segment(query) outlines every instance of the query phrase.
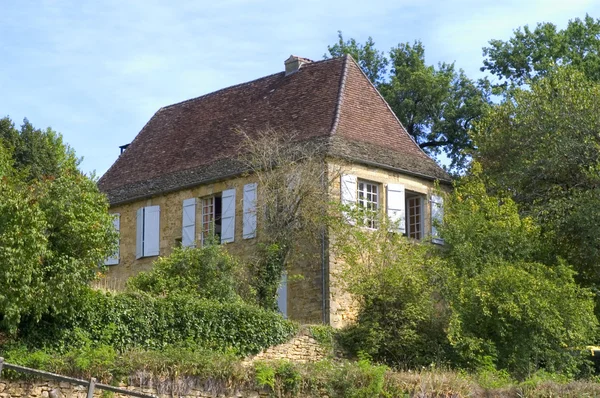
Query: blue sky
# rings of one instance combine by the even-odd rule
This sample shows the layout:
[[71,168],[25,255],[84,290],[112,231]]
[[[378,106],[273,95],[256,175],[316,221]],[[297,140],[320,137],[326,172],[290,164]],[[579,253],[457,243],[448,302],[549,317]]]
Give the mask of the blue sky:
[[407,0],[369,1],[305,0],[300,2],[224,0],[213,1],[155,0],[2,0],[0,11],[0,116],[10,116],[17,125],[25,116],[37,127],[50,127],[62,133],[65,139],[83,159],[83,171],[103,174],[119,155],[118,146],[130,142],[150,118],[160,107],[283,70],[283,61],[291,54],[321,60],[328,44],[336,42],[338,30],[362,43],[371,35],[380,49],[387,50],[399,43],[420,39],[424,44],[428,63],[454,62],[472,77],[479,77],[482,63],[482,49],[490,39],[508,39],[516,27],[539,22],[552,22],[563,28],[569,19],[589,15],[600,18],[600,3],[596,0],[510,0],[506,1],[466,0],[431,1]]

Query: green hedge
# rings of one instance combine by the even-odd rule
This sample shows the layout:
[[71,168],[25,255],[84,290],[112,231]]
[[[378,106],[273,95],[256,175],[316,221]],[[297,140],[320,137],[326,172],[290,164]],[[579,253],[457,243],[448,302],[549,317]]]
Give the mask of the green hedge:
[[233,350],[239,355],[254,354],[267,347],[284,342],[296,331],[297,326],[277,313],[241,302],[222,303],[212,300],[202,299],[189,295],[155,297],[142,293],[129,293],[113,294],[90,290],[81,303],[81,310],[71,317],[45,317],[40,323],[30,322],[22,322],[19,340],[31,347],[46,347],[53,350],[64,351],[70,347],[75,347],[86,342],[109,345],[120,351],[136,347],[147,349],[160,349],[173,344],[187,344],[219,351]]

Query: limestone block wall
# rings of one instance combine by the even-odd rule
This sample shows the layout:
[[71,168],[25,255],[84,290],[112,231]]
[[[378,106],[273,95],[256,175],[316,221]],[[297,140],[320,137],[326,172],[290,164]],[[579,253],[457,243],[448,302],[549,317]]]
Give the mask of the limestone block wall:
[[[236,188],[236,200],[235,235],[234,242],[226,244],[227,249],[233,254],[244,259],[251,259],[256,253],[257,238],[244,239],[242,235],[243,227],[243,185],[256,181],[250,177],[240,177],[212,183],[111,207],[109,211],[120,215],[120,260],[118,265],[108,266],[107,276],[96,283],[96,287],[122,291],[128,278],[140,272],[149,270],[158,256],[136,259],[136,212],[140,207],[160,205],[160,256],[168,256],[177,245],[182,236],[182,222],[183,200],[191,198],[199,199],[219,193],[227,189]],[[316,254],[301,257],[290,267],[288,281],[287,307],[289,317],[302,323],[320,323],[323,319],[323,293],[321,263],[321,242],[310,242],[301,244],[306,246],[306,252]],[[196,211],[196,239],[199,243],[201,237],[201,208],[198,200]],[[260,185],[257,192],[260,196]]]
[[[87,391],[86,387],[77,385],[49,380],[27,381],[4,381],[0,380],[0,398],[87,398]],[[203,398],[212,398],[216,397],[225,398],[252,398],[267,397],[271,396],[268,391],[256,389],[240,387],[239,389],[234,388],[228,389],[231,392],[217,392],[208,386],[188,380],[183,382],[182,388],[171,390],[165,390],[155,387],[137,387],[122,385],[119,387],[129,389],[160,397]],[[129,398],[129,395],[119,394],[112,394],[103,393],[102,390],[96,389],[94,393],[94,398]]]
[[[330,175],[343,174],[350,174],[367,181],[378,183],[380,188],[379,207],[383,210],[387,208],[386,188],[388,184],[403,184],[406,191],[422,195],[424,199],[423,206],[424,216],[423,230],[426,236],[431,232],[431,212],[430,199],[435,189],[435,185],[433,181],[379,168],[352,163],[342,163],[334,160],[328,163]],[[329,324],[334,327],[341,328],[355,321],[358,309],[358,303],[344,289],[344,284],[338,274],[344,263],[330,252],[328,267],[329,286],[328,299]],[[341,181],[339,177],[330,185],[330,195],[335,200],[339,200],[341,193]],[[441,185],[440,189],[448,191],[449,187]],[[334,240],[336,236],[330,236],[330,240]]]
[[255,361],[286,360],[303,363],[308,362],[315,362],[324,359],[328,356],[327,350],[313,338],[307,330],[303,330],[300,334],[288,342],[275,346],[271,347],[256,355],[247,359],[244,363],[249,364]]

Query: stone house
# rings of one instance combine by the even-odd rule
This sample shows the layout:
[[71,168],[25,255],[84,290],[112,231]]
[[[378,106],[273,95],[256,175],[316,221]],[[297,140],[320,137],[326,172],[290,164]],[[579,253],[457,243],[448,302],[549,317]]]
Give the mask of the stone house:
[[[257,223],[254,206],[261,189],[237,160],[242,137],[234,131],[241,128],[248,134],[269,128],[293,132],[301,140],[321,140],[327,143],[327,157],[329,165],[344,163],[344,174],[330,190],[343,201],[381,209],[400,222],[400,231],[413,239],[422,239],[434,232],[431,221],[442,202],[433,192],[435,180],[444,185],[450,182],[448,174],[423,152],[409,135],[379,93],[350,56],[313,62],[292,55],[285,63],[284,71],[159,109],[130,144],[123,147],[120,156],[99,181],[99,187],[107,196],[120,234],[119,251],[108,260],[108,279],[118,285],[128,277],[148,268],[157,257],[168,255],[175,246],[199,246],[211,231],[234,253],[242,255],[254,249]],[[302,267],[303,279],[282,285],[279,296],[280,310],[291,318],[306,323],[327,323],[340,327],[352,317],[352,310],[347,298],[330,285],[331,259],[324,254],[319,261]],[[328,249],[325,239],[320,249],[327,255]]]

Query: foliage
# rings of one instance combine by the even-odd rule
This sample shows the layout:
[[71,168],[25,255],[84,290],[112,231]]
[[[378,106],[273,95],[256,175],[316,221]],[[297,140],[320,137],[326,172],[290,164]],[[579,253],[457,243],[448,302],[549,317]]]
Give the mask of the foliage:
[[[252,366],[243,366],[240,360],[230,353],[223,353],[182,346],[170,346],[160,351],[133,350],[114,356],[93,371],[91,367],[74,370],[68,354],[59,354],[41,351],[31,352],[22,347],[15,347],[1,352],[9,363],[13,363],[77,377],[87,378],[91,375],[101,375],[98,380],[106,384],[135,379],[141,386],[157,388],[160,395],[186,395],[191,388],[207,388],[214,394],[231,394],[241,388],[268,387],[276,396],[303,397],[320,397],[325,394],[332,398],[361,397],[447,396],[458,397],[481,396],[508,397],[568,397],[597,396],[600,392],[599,384],[593,380],[573,381],[560,375],[546,372],[537,372],[522,382],[516,382],[503,372],[488,371],[475,374],[470,374],[432,368],[408,371],[393,371],[380,365],[373,364],[365,358],[357,362],[328,360],[302,364],[285,361],[273,362],[257,362]],[[15,379],[24,376],[4,369],[3,377]],[[80,364],[93,362],[94,348],[84,356],[90,356]]]
[[597,335],[597,321],[593,313],[594,307],[591,292],[575,284],[573,271],[561,261],[549,266],[535,261],[543,256],[540,231],[530,219],[520,217],[516,205],[509,197],[488,195],[481,177],[479,164],[474,164],[472,175],[464,179],[446,201],[444,223],[440,231],[447,243],[444,252],[446,267],[452,274],[444,291],[451,310],[448,338],[459,355],[461,365],[472,369],[495,368],[508,370],[514,376],[523,378],[540,368],[573,376],[582,362],[581,356],[574,355],[572,349],[585,346]]
[[200,298],[212,299],[224,302],[236,301],[239,297],[237,291],[241,290],[242,278],[242,267],[238,260],[228,253],[223,245],[207,245],[201,248],[175,248],[168,257],[161,257],[154,262],[152,270],[138,274],[128,280],[128,286],[132,289],[148,293],[155,296],[164,296],[186,294]]
[[[218,352],[195,347],[190,347],[179,345],[169,345],[159,351],[134,349],[118,354],[112,347],[101,344],[93,344],[88,340],[84,345],[78,348],[74,348],[62,354],[50,351],[38,350],[31,351],[24,346],[15,346],[3,351],[2,354],[7,362],[69,376],[88,379],[93,376],[105,383],[117,383],[130,376],[136,374],[138,378],[142,375],[147,379],[147,383],[159,386],[167,380],[172,382],[181,377],[196,377],[218,381],[227,381],[227,385],[234,381],[243,381],[245,377],[242,371],[239,358],[231,352]],[[12,378],[23,377],[18,374],[10,374]]]
[[336,330],[332,326],[326,325],[310,325],[309,328],[310,335],[324,348],[332,353],[334,349]]
[[20,129],[15,128],[14,123],[6,116],[0,120],[0,139],[3,147],[7,149],[10,154],[13,169],[23,171],[27,181],[40,180],[50,176],[57,177],[66,169],[75,169],[79,163],[79,159],[77,158],[73,149],[63,142],[61,135],[50,128],[45,130],[37,129],[25,118]]
[[446,196],[444,207],[444,225],[440,226],[445,243],[443,253],[448,265],[458,277],[471,277],[483,271],[485,267],[497,264],[524,261],[532,261],[538,257],[540,252],[540,229],[531,218],[520,216],[515,202],[506,194],[499,192],[495,195],[488,195],[480,163],[474,162],[469,170],[469,174],[456,182],[452,194]]
[[70,347],[77,347],[89,340],[94,344],[106,344],[120,351],[138,347],[145,349],[161,349],[175,342],[188,342],[192,345],[219,351],[233,350],[240,355],[245,355],[258,352],[264,348],[284,342],[295,332],[296,326],[276,313],[240,302],[230,302],[222,303],[214,300],[200,299],[193,295],[180,294],[163,297],[155,297],[142,293],[132,293],[114,294],[89,290],[77,313],[68,317],[45,317],[40,324],[31,323],[22,325],[20,339],[32,347],[47,347],[54,350],[64,350]]
[[338,30],[338,42],[331,46],[327,46],[328,54],[324,54],[324,58],[333,57],[339,57],[348,54],[356,61],[369,79],[373,84],[378,85],[384,82],[387,74],[387,66],[389,62],[384,53],[376,49],[372,37],[368,37],[364,45],[359,43],[352,38],[344,42],[342,32]]
[[251,284],[257,293],[259,302],[265,308],[276,309],[276,293],[283,272],[292,264],[299,262],[319,261],[321,240],[324,233],[323,221],[328,205],[325,187],[339,175],[333,170],[328,170],[324,161],[324,143],[315,142],[298,142],[293,133],[268,129],[250,134],[240,131],[243,136],[241,160],[258,183],[257,218],[263,222],[258,223],[257,240],[258,253],[250,272]]
[[[425,365],[444,360],[448,348],[443,330],[447,317],[434,286],[440,286],[444,276],[436,257],[428,255],[428,248],[394,232],[396,226],[384,217],[380,217],[375,230],[365,228],[362,224],[373,215],[367,215],[359,209],[353,214],[352,210],[345,209],[346,216],[333,226],[331,243],[336,264],[340,270],[335,276],[335,280],[358,301],[360,307],[356,324],[342,331],[339,336],[341,345],[355,355],[362,351],[378,361],[397,367],[409,367]],[[350,217],[356,221],[356,227],[348,227],[346,217]]]
[[26,121],[21,130],[17,130],[9,119],[0,120],[0,176],[0,241],[4,242],[0,250],[0,284],[3,288],[0,292],[0,326],[11,333],[15,333],[20,320],[25,317],[35,320],[48,313],[66,313],[74,310],[75,299],[91,280],[95,278],[98,266],[113,249],[115,233],[105,197],[99,191],[91,178],[82,174],[77,168],[77,160],[72,150],[62,143],[62,137],[49,129],[43,131],[35,129]]
[[555,256],[561,256],[574,266],[579,275],[578,280],[588,286],[597,286],[600,282],[596,268],[600,257],[600,242],[597,238],[597,225],[600,220],[598,187],[600,182],[600,143],[596,129],[600,122],[600,106],[597,99],[600,94],[600,84],[590,81],[580,72],[571,68],[561,68],[532,83],[530,89],[516,89],[479,124],[473,134],[478,147],[477,160],[482,164],[484,174],[492,189],[509,193],[518,205],[521,213],[532,217],[541,226],[548,251]]
[[488,71],[504,81],[504,85],[521,85],[544,77],[551,73],[557,67],[569,65],[583,72],[588,80],[600,81],[600,56],[597,51],[600,44],[600,22],[587,15],[583,20],[577,18],[570,21],[565,29],[559,31],[553,23],[539,23],[533,30],[526,26],[515,30],[513,36],[508,41],[494,40],[489,41],[490,46],[483,49],[483,54],[486,58],[481,71]]
[[451,169],[462,170],[468,159],[468,150],[472,149],[472,142],[467,132],[474,122],[478,120],[490,105],[488,81],[484,80],[476,82],[468,78],[461,69],[456,70],[454,64],[442,63],[435,67],[426,64],[424,47],[420,41],[399,44],[389,51],[390,71],[387,71],[388,60],[383,53],[375,49],[375,44],[370,36],[364,46],[352,39],[345,41],[340,31],[337,43],[329,47],[327,56],[335,57],[350,53],[357,61],[365,73],[375,85],[409,133],[421,148],[432,155],[438,155],[443,151],[451,160]]
[[482,359],[489,357],[499,369],[506,369],[521,379],[542,367],[547,370],[574,375],[582,361],[567,348],[581,347],[595,337],[597,322],[593,313],[593,302],[590,292],[581,288],[574,282],[572,270],[564,266],[549,267],[534,263],[516,263],[489,267],[476,276],[463,280],[456,298],[452,302],[452,314],[449,331],[449,337],[468,367],[478,367]]

